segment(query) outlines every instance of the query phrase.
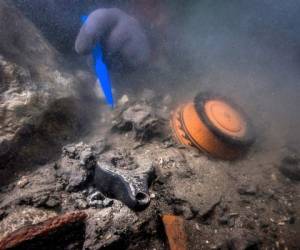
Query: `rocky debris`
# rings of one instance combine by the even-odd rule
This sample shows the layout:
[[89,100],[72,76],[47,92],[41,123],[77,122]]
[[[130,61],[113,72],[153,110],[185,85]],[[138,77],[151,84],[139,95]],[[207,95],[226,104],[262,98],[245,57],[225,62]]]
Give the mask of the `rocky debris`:
[[[89,216],[86,225],[86,230],[84,248],[93,250],[100,249],[127,249],[128,246],[137,242],[137,239],[143,240],[144,239],[150,239],[150,237],[158,232],[158,218],[153,207],[146,210],[138,214],[131,210],[120,202],[116,200],[113,205],[110,207],[99,210],[88,210]],[[141,249],[141,247],[137,247],[133,249]]]
[[131,170],[137,169],[138,167],[138,166],[129,150],[121,149],[117,150],[113,150],[109,151],[102,157],[100,159],[104,158],[104,160],[108,159],[108,160],[113,166],[114,167],[118,169]]
[[[14,222],[11,218],[15,209],[24,209],[36,207],[45,213],[64,212],[79,210],[89,213],[84,242],[85,249],[167,249],[167,243],[158,214],[172,213],[185,219],[185,224],[189,224],[188,236],[190,249],[219,249],[218,242],[225,242],[220,249],[230,249],[257,248],[256,239],[261,239],[264,247],[275,247],[275,241],[288,240],[285,236],[293,235],[290,224],[294,223],[293,227],[297,227],[298,213],[293,203],[298,197],[294,195],[293,183],[288,182],[291,189],[289,192],[279,183],[280,179],[273,179],[270,183],[263,182],[258,187],[250,183],[248,177],[255,173],[259,176],[270,175],[270,169],[254,164],[253,169],[243,165],[247,160],[228,164],[220,161],[214,161],[194,150],[176,146],[172,142],[169,131],[152,140],[142,140],[136,136],[133,126],[124,133],[107,133],[103,136],[98,127],[95,134],[85,139],[94,142],[65,145],[61,158],[55,165],[43,166],[40,172],[35,170],[32,174],[26,174],[6,188],[1,188],[0,210],[4,217],[0,221],[0,231],[2,226],[1,222],[9,222],[12,226]],[[132,97],[129,102],[115,109],[121,110],[117,118],[122,118],[123,112],[137,105],[150,106],[160,124],[165,121],[158,111],[158,107],[168,112],[161,104],[161,99],[154,104],[145,100],[144,103],[136,102],[132,104]],[[132,199],[141,199],[143,205],[151,201],[147,208],[137,212],[129,209],[125,204],[136,209],[134,203],[122,203],[124,195]],[[96,170],[118,179],[110,179],[103,175],[99,181],[94,176]],[[148,193],[148,180],[151,180],[154,167],[156,178]],[[133,188],[145,190],[137,196],[136,190],[133,195],[129,195]],[[104,114],[108,131],[111,116]],[[109,199],[105,195],[120,199],[121,201]],[[296,232],[294,238],[293,242],[297,242]],[[250,232],[257,232],[257,237]],[[143,180],[143,186],[138,180]],[[256,178],[254,183],[260,183]],[[151,197],[150,192],[156,196]],[[149,174],[151,178],[145,177]],[[103,186],[109,188],[104,190]]]
[[129,132],[129,131],[133,132],[136,139],[148,139],[157,133],[158,133],[159,121],[152,107],[146,104],[142,103],[137,103],[131,106],[130,106],[117,115],[117,117],[114,122],[114,126],[113,129],[115,130]]
[[[26,178],[28,181],[25,186],[19,185],[20,180],[16,181],[16,185],[14,185],[10,193],[5,194],[0,204],[0,209],[7,209],[12,210],[16,206],[31,206],[35,207],[52,208],[60,206],[60,196],[56,193],[58,186],[55,176],[55,170],[52,166],[48,165],[43,168],[37,170],[26,176]],[[23,180],[24,176],[20,179]]]
[[99,208],[103,208],[108,207],[112,205],[114,201],[111,199],[105,197],[101,192],[97,191],[94,191],[96,192],[90,194],[87,198],[87,202],[90,207]]
[[103,201],[103,207],[107,207],[111,206],[114,202],[114,200],[113,199],[105,198]]
[[239,217],[240,216],[239,213],[234,212],[230,212],[230,206],[227,204],[222,203],[224,202],[220,202],[220,203],[216,209],[215,214],[214,214],[217,221],[220,226],[225,226],[233,228],[235,226],[236,222],[236,221]]
[[123,106],[129,102],[129,98],[128,95],[123,95],[118,101],[118,106]]
[[197,213],[198,212],[194,210],[188,202],[180,200],[174,200],[173,203],[173,208],[175,215],[182,215],[185,219],[189,220],[193,218],[194,218]]
[[24,188],[29,182],[29,178],[26,176],[22,176],[20,180],[18,181],[16,185],[20,188]]
[[103,139],[99,139],[94,142],[91,146],[93,152],[96,157],[98,156],[106,150],[108,149],[107,141],[106,138],[101,138]]
[[149,184],[154,177],[154,166],[152,160],[142,155],[137,155],[134,159],[129,155],[123,155],[118,152],[120,151],[111,151],[101,156],[95,169],[95,173],[94,182],[96,186],[101,192],[109,197],[115,198],[122,201],[128,206],[135,209],[143,208],[149,204],[150,200],[148,189]]
[[97,144],[96,144],[92,146],[85,144],[81,142],[76,144],[71,144],[63,147],[63,156],[67,156],[71,159],[74,159],[79,160],[81,165],[86,167],[88,169],[93,168],[95,164],[95,158],[94,151],[91,147],[96,148],[100,151],[102,146],[97,140]]
[[88,215],[83,212],[74,212],[54,217],[47,220],[38,224],[24,227],[10,234],[4,238],[0,242],[0,249],[68,249],[81,249],[83,244],[85,228],[84,221]]
[[173,101],[171,96],[172,95],[168,94],[164,96],[162,101],[163,105],[167,106],[171,105],[172,101]]
[[103,208],[112,206],[114,202],[115,201],[106,197],[100,192],[96,189],[92,187],[89,187],[89,188],[82,191],[83,192],[71,193],[70,196],[71,200],[69,206],[74,207],[74,209],[78,209],[81,210],[90,208],[101,209]]
[[44,221],[57,215],[56,212],[51,211],[38,208],[30,207],[26,206],[26,207],[22,206],[9,213],[5,212],[6,216],[0,222],[0,240],[2,239],[13,232],[27,225],[32,225],[37,224]]
[[237,190],[240,195],[256,195],[258,191],[258,187],[256,185],[252,184],[243,184],[239,186]]
[[54,193],[53,194],[54,189],[47,189],[45,190],[36,190],[38,191],[34,193],[30,193],[25,196],[20,197],[17,201],[17,205],[23,205],[37,207],[50,208],[54,208],[60,205],[60,200],[58,196]]
[[0,34],[1,38],[0,45],[0,78],[1,82],[0,93],[0,168],[8,167],[7,160],[20,155],[25,159],[30,157],[31,161],[40,159],[46,161],[56,150],[49,151],[49,146],[59,146],[61,141],[66,141],[81,132],[83,120],[86,125],[88,119],[85,111],[85,103],[82,98],[88,96],[91,101],[93,94],[91,89],[77,79],[72,72],[65,70],[62,57],[55,49],[51,47],[38,30],[14,7],[7,1],[0,1]]
[[87,209],[89,207],[85,197],[84,194],[80,193],[72,193],[70,197],[71,197],[72,201],[75,203],[74,206],[75,209],[80,209],[78,210]]
[[297,155],[293,154],[285,157],[282,159],[279,169],[283,175],[291,179],[292,180],[299,181],[300,179],[300,159]]
[[87,197],[87,199],[88,205],[92,207],[101,208],[103,207],[103,202],[102,202],[105,198],[101,192],[97,191],[96,191],[92,193]]
[[218,219],[218,221],[220,225],[226,225],[230,227],[233,227],[235,224],[235,220],[236,216],[234,215],[230,215],[226,214],[222,216]]
[[221,169],[216,166],[207,164],[207,160],[203,157],[194,158],[191,152],[170,147],[164,149],[160,148],[156,151],[150,153],[157,163],[158,164],[157,179],[154,187],[158,193],[163,194],[166,203],[173,207],[173,211],[189,219],[196,217],[204,217],[212,211],[221,200],[226,184],[225,180],[221,182],[220,179],[225,179]]
[[8,215],[6,211],[2,210],[0,210],[0,222]]
[[245,230],[238,230],[240,231],[233,232],[230,236],[228,242],[227,240],[227,245],[229,249],[236,250],[258,249],[260,249],[260,244],[261,242],[259,238],[253,233],[249,231]]
[[154,99],[158,96],[155,92],[154,90],[150,89],[143,89],[142,93],[141,94],[141,100],[149,103],[153,103]]
[[78,191],[83,188],[92,177],[93,173],[93,168],[95,167],[96,161],[95,156],[90,146],[82,143],[77,143],[79,144],[65,146],[63,149],[63,156],[61,160],[56,165],[56,175],[60,180],[60,182],[64,185],[66,190],[70,192]]

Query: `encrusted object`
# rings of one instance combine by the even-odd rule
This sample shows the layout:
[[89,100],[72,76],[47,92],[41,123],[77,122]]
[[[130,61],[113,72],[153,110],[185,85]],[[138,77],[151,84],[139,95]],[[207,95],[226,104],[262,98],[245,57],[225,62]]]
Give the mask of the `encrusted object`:
[[[123,166],[123,162],[120,167],[116,161],[116,157],[112,155],[107,156],[102,161],[98,161],[98,163],[95,169],[95,174],[94,181],[97,188],[104,194],[110,197],[115,198],[121,201],[129,207],[133,209],[141,209],[146,207],[150,202],[150,198],[148,190],[148,186],[154,176],[154,168],[151,160],[142,157],[138,157],[134,159],[130,159],[131,163],[127,163],[126,165],[131,165],[129,169],[125,167],[129,166]],[[122,160],[126,162],[126,158]]]

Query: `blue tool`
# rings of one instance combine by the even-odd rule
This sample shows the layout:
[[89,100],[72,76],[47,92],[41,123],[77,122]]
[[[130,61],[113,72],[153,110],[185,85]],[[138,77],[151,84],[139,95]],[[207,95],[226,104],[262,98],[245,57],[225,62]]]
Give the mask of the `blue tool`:
[[[104,62],[103,57],[103,53],[100,44],[96,44],[92,51],[92,52],[94,63],[95,72],[106,99],[107,104],[111,107],[113,108],[114,106],[114,101],[112,93],[111,83],[109,73],[106,65]],[[81,18],[82,24],[86,21],[88,17],[86,16],[82,16]]]

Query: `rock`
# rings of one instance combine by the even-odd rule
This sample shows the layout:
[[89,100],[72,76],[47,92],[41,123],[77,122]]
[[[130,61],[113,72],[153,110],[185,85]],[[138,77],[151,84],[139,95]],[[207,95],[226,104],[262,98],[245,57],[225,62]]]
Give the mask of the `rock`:
[[52,208],[57,207],[60,202],[60,198],[56,192],[57,184],[55,176],[55,169],[51,165],[47,165],[42,168],[32,172],[32,173],[26,176],[30,181],[27,185],[20,189],[17,185],[14,185],[14,188],[4,195],[2,200],[0,204],[0,208],[7,208],[12,209],[16,206],[23,205],[37,207]]
[[58,197],[53,195],[49,197],[45,204],[45,207],[50,208],[54,208],[59,206],[60,205],[60,201]]
[[243,184],[238,187],[238,193],[241,195],[256,195],[256,194],[258,190],[257,186],[256,185],[248,184]]
[[56,249],[58,241],[61,249],[70,249],[71,246],[73,250],[74,249],[78,249],[83,246],[85,228],[84,221],[87,216],[84,212],[73,212],[51,218],[41,223],[34,225],[26,226],[8,235],[0,241],[0,249],[40,249],[42,245],[44,249]]
[[113,206],[111,205],[115,202],[114,201],[113,199],[105,198],[103,201],[103,206],[106,207]]
[[91,147],[93,152],[94,152],[95,156],[98,156],[106,150],[107,148],[108,147],[106,138],[102,138],[104,139],[99,139],[94,143],[93,143]]
[[194,157],[192,151],[184,151],[173,147],[167,148],[163,148],[159,147],[158,149],[149,146],[149,148],[145,147],[144,151],[149,152],[150,157],[152,158],[157,165],[156,170],[157,178],[154,185],[155,191],[165,199],[167,203],[173,206],[174,201],[184,201],[189,203],[193,213],[198,217],[206,218],[220,202],[227,184],[226,175],[220,167],[210,162],[204,157]]
[[219,224],[224,225],[228,225],[230,218],[228,215],[224,215],[222,216],[218,219],[219,223]]
[[72,169],[69,170],[65,169],[60,172],[59,175],[59,176],[65,180],[67,184],[66,188],[66,191],[71,192],[76,191],[80,189],[86,184],[87,180],[87,172],[80,168],[76,163],[71,165]]
[[125,150],[111,150],[113,151],[109,151],[105,156],[105,158],[110,158],[110,162],[112,163],[113,167],[126,170],[133,170],[137,168],[139,168],[138,167],[133,157],[129,151]]
[[103,208],[104,206],[104,200],[105,198],[101,192],[98,191],[94,191],[96,192],[90,194],[87,198],[87,202],[90,207],[99,208]]
[[154,90],[149,89],[145,89],[142,91],[141,98],[141,99],[147,102],[152,102],[157,95]]
[[63,182],[66,187],[66,191],[72,192],[77,191],[83,188],[87,183],[91,177],[93,173],[93,169],[95,166],[96,162],[94,154],[90,146],[81,143],[74,145],[69,145],[63,148],[63,152],[62,159],[57,164],[56,176]]
[[[85,149],[80,153],[80,164],[87,167],[88,168],[89,168],[93,167],[94,161],[93,163],[92,160],[93,162],[94,157],[94,156],[91,149],[89,148]],[[92,163],[90,165],[90,161],[91,163],[92,161]]]
[[[109,207],[98,210],[92,209],[88,210],[89,216],[86,223],[86,229],[84,249],[96,250],[97,249],[127,249],[129,244],[133,243],[134,245],[136,237],[146,238],[149,239],[153,236],[155,237],[156,227],[158,219],[154,209],[150,209],[138,214],[122,204],[120,201],[115,200],[113,204]],[[140,249],[139,247],[133,249]]]
[[185,219],[189,220],[193,218],[195,216],[195,212],[193,211],[192,210],[190,206],[187,202],[180,202],[180,204],[178,204],[174,205],[174,213],[177,215],[182,215]]
[[105,198],[105,196],[100,192],[99,191],[95,191],[95,192],[90,194],[87,198],[87,200],[93,201],[94,200],[104,200]]
[[[50,158],[57,150],[49,150],[49,146],[59,146],[61,142],[71,138],[81,130],[83,120],[86,124],[88,120],[85,110],[85,103],[82,96],[94,97],[91,89],[74,77],[73,73],[65,69],[62,56],[52,47],[48,44],[39,31],[14,7],[7,1],[1,1],[0,6],[0,76],[1,81],[0,96],[0,168],[8,167],[7,160],[17,156],[27,159],[28,158],[44,161]],[[47,139],[44,139],[43,134],[47,134]]]
[[2,221],[8,214],[5,210],[0,210],[0,221]]
[[26,207],[22,206],[24,207],[14,209],[14,210],[6,215],[0,222],[0,240],[7,236],[13,232],[27,225],[30,225],[39,223],[44,221],[57,215],[55,212],[43,209],[30,207]]
[[75,206],[73,206],[77,209],[84,209],[88,208],[88,204],[86,200],[84,195],[81,193],[72,193],[71,196],[72,200],[75,202]]
[[83,210],[89,207],[86,201],[82,199],[79,199],[75,201],[76,205],[75,203],[75,208],[82,210]]
[[259,221],[259,225],[261,228],[265,228],[269,227],[269,220],[263,218]]
[[171,104],[172,103],[172,99],[171,95],[167,94],[168,95],[165,95],[162,101],[163,104],[167,106]]
[[300,179],[300,159],[298,156],[294,155],[292,155],[284,157],[280,165],[279,169],[283,175],[287,177],[292,180],[299,181]]
[[155,193],[151,193],[150,196],[151,199],[155,199],[156,197]]
[[122,106],[128,103],[129,101],[129,97],[127,95],[123,95],[118,101],[118,105],[121,106]]
[[103,201],[101,200],[92,200],[94,201],[90,201],[86,204],[88,204],[88,206],[95,208],[99,208],[100,209],[104,207]]
[[67,155],[68,157],[72,159],[76,159],[76,156],[78,159],[78,152],[76,150],[76,146],[73,144],[65,146],[63,148],[63,154]]
[[249,231],[243,230],[238,230],[240,231],[233,232],[228,241],[228,243],[229,249],[236,250],[258,249],[261,249],[259,248],[261,241],[260,243],[260,239],[253,233]]
[[149,139],[158,132],[157,129],[158,129],[159,121],[154,112],[151,106],[144,104],[139,104],[139,103],[129,107],[122,112],[115,122],[114,129],[121,131],[130,131],[134,132],[135,137],[141,139]]
[[20,180],[17,182],[17,186],[20,188],[24,188],[29,182],[29,180],[27,176],[22,176]]

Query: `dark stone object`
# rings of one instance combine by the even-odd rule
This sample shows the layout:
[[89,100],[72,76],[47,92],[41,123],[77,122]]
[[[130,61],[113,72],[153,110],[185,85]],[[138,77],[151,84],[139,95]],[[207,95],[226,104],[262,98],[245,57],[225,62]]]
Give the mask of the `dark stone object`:
[[300,181],[300,161],[299,157],[293,156],[288,156],[283,159],[279,168],[282,174],[292,180]]
[[151,161],[143,158],[134,160],[135,162],[136,168],[132,169],[118,168],[118,164],[116,165],[113,164],[114,154],[108,154],[107,158],[97,164],[95,171],[94,181],[97,188],[105,195],[109,197],[117,199],[121,201],[130,208],[137,210],[145,208],[150,202],[150,197],[148,191],[148,187],[149,183],[153,180],[154,176],[154,168]]

